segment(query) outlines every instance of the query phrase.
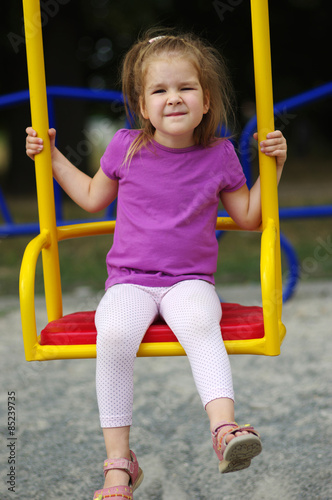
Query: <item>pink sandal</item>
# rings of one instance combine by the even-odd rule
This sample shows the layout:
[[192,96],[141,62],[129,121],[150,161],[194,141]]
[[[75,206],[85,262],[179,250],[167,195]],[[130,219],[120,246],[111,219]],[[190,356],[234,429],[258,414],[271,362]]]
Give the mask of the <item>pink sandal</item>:
[[142,482],[144,477],[142,469],[139,467],[137,459],[134,452],[130,451],[132,460],[130,461],[124,458],[110,459],[106,459],[104,463],[104,472],[105,478],[108,471],[114,469],[121,469],[128,473],[129,477],[130,477],[129,486],[118,486],[97,490],[94,494],[93,500],[101,500],[109,498],[123,498],[127,500],[133,500],[133,492]]
[[[215,428],[212,434],[213,447],[220,461],[219,466],[220,473],[226,473],[244,469],[250,466],[251,459],[259,454],[262,450],[262,446],[259,434],[255,431],[253,427],[248,424],[239,427],[235,422],[231,422],[221,421]],[[226,437],[240,431],[247,431],[248,434],[237,436],[226,445]],[[222,427],[229,427],[231,426],[232,430],[223,432],[221,431]]]

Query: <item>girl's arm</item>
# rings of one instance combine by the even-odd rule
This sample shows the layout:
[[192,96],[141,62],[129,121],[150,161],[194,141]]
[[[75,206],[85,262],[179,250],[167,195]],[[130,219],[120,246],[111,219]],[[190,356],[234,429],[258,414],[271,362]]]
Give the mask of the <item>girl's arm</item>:
[[[260,179],[259,177],[255,183],[249,191],[246,185],[233,192],[221,192],[221,200],[225,209],[231,218],[243,229],[252,230],[257,228],[261,223],[261,202]],[[268,134],[266,139],[260,143],[261,152],[265,153],[268,156],[276,157],[277,177],[277,182],[279,182],[287,155],[287,144],[283,134],[279,131],[275,131]],[[253,136],[257,141],[257,132]]]
[[[55,179],[74,202],[87,211],[93,213],[101,210],[107,207],[116,198],[118,189],[118,182],[107,177],[104,173],[101,168],[97,172],[93,178],[76,168],[55,146],[55,139],[56,133],[55,129],[50,129],[49,134],[51,146],[52,165],[53,173]],[[34,160],[35,155],[39,153],[43,150],[43,140],[37,136],[36,132],[29,126],[26,130],[27,134],[26,145],[26,152],[29,157]]]

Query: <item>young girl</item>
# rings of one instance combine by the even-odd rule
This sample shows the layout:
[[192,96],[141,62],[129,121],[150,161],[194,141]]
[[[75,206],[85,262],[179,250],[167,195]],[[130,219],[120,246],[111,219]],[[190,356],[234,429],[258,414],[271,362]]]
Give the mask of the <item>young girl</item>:
[[[209,418],[214,449],[220,461],[219,467],[221,474],[247,468],[252,458],[261,452],[260,435],[250,426],[238,426],[234,421],[234,398],[230,365],[220,332],[221,304],[215,291],[213,274],[216,270],[218,244],[214,234],[219,200],[238,225],[246,229],[255,229],[261,223],[260,192],[259,178],[249,192],[243,172],[231,142],[214,136],[219,124],[226,124],[230,101],[228,78],[218,52],[192,35],[179,36],[168,35],[142,39],[134,45],[125,58],[123,66],[123,91],[130,114],[139,120],[140,128],[136,130],[118,130],[101,159],[101,167],[93,178],[79,171],[55,147],[55,129],[49,130],[54,177],[73,200],[90,213],[105,209],[117,196],[117,220],[113,245],[106,258],[108,274],[105,294],[98,307],[95,319],[97,330],[97,358],[96,383],[101,425],[103,429],[107,455],[104,465],[105,480],[104,489],[95,492],[94,499],[123,497],[130,499],[144,477],[135,455],[129,448],[129,433],[132,422],[133,388],[133,371],[136,354],[145,331],[160,314],[174,332],[187,353],[198,391]],[[276,158],[278,181],[286,158],[286,142],[281,132],[272,130],[260,144],[261,151]],[[31,159],[43,149],[43,141],[30,126],[27,130],[26,152]]]

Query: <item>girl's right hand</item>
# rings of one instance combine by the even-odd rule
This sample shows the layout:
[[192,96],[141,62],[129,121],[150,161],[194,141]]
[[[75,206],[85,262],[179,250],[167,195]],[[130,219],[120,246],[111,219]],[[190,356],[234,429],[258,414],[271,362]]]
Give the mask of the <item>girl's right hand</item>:
[[[43,139],[37,136],[36,131],[31,127],[27,127],[26,130],[27,135],[26,140],[26,153],[28,157],[34,160],[36,154],[40,153],[43,149]],[[55,148],[55,144],[56,130],[53,128],[48,131],[50,140],[51,154]]]

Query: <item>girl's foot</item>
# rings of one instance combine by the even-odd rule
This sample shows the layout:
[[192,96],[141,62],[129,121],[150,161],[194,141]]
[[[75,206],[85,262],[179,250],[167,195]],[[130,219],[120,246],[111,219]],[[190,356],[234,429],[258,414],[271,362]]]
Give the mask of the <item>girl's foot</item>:
[[103,488],[109,488],[115,486],[127,486],[129,485],[130,477],[128,473],[123,470],[117,469],[113,469],[115,470],[110,470],[106,473],[105,480]]
[[240,427],[234,422],[227,422],[223,421],[218,424],[212,432],[213,447],[220,461],[219,468],[220,472],[223,473],[231,472],[243,469],[249,467],[252,458],[260,453],[262,449],[261,441],[258,433],[249,424]]
[[[234,422],[235,423],[231,423],[222,428],[223,430],[223,434],[227,433],[226,434],[226,438],[225,440],[227,445],[230,441],[231,441],[236,437],[237,437],[248,434],[248,431],[237,431],[233,434],[230,434],[230,431],[234,430],[234,424],[237,428],[239,426]],[[221,432],[221,431],[222,430],[218,431]]]
[[129,460],[126,458],[116,458],[106,459],[104,463],[105,484],[103,490],[97,490],[94,495],[94,500],[101,500],[105,498],[121,497],[129,500],[133,500],[133,492],[141,483],[143,479],[143,473],[138,464],[135,454],[131,451],[131,457]]

